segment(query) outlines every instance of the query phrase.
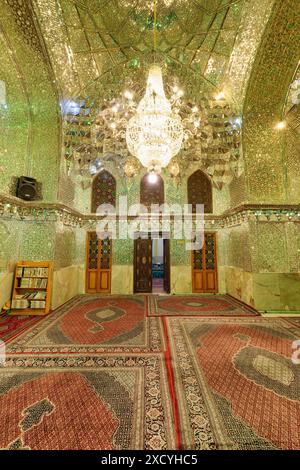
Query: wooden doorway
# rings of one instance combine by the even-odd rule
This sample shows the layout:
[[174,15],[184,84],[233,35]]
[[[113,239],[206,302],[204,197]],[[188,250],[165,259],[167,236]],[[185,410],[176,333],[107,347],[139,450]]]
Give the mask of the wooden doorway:
[[112,240],[108,237],[101,239],[99,239],[96,232],[88,232],[86,242],[86,293],[111,293],[111,280],[112,258]]
[[164,244],[164,289],[166,293],[170,293],[170,241],[169,239],[165,239],[163,240]]
[[143,234],[139,238],[135,239],[134,246],[134,293],[152,293],[152,240],[147,235],[147,239]]
[[204,235],[203,247],[199,250],[194,250],[192,253],[192,287],[194,293],[216,293],[218,290],[217,265],[217,244],[216,233],[211,233],[207,232]]
[[[153,239],[142,233],[135,241],[134,246],[134,293],[148,293],[157,292],[155,283],[158,281],[161,276],[156,276],[159,272],[160,268],[155,263],[155,257],[153,254]],[[170,243],[168,238],[165,238],[160,241],[163,242],[163,250],[162,263],[163,275],[161,280],[162,282],[161,291],[158,286],[158,292],[170,293]]]

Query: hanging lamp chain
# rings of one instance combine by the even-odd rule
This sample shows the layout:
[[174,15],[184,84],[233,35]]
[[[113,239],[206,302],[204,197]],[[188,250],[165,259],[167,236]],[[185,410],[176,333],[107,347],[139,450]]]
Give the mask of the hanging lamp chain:
[[156,55],[157,45],[157,0],[154,0],[154,19],[153,36],[154,52]]

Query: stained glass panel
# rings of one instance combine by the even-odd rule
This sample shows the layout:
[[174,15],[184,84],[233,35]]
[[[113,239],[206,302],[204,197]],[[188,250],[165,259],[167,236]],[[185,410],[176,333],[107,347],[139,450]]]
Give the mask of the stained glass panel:
[[111,265],[110,267],[111,261],[110,263],[111,257],[111,242],[110,238],[106,238],[100,241],[100,269],[110,269]]
[[214,234],[208,233],[206,234],[205,235],[205,248],[206,246],[205,255],[205,259],[206,269],[214,270],[215,268],[215,241]]
[[89,238],[89,248],[88,246],[89,252],[89,257],[88,261],[89,265],[89,269],[97,269],[98,253],[98,238],[96,233],[94,232],[95,233],[90,233]]

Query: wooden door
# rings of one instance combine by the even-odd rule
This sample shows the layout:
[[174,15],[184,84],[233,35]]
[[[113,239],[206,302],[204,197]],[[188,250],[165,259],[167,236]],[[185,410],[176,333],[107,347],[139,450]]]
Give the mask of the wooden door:
[[134,249],[134,293],[152,293],[152,240],[147,238],[139,238],[135,240]]
[[163,249],[164,261],[164,289],[166,293],[170,293],[170,240],[168,239],[164,239],[163,241],[164,245]]
[[86,293],[111,293],[111,276],[112,254],[112,240],[109,238],[98,239],[97,232],[88,232],[87,236],[86,253]]
[[203,245],[200,250],[194,250],[192,254],[192,280],[193,292],[198,293],[214,293],[218,291],[217,272],[217,250],[216,233],[205,233]]

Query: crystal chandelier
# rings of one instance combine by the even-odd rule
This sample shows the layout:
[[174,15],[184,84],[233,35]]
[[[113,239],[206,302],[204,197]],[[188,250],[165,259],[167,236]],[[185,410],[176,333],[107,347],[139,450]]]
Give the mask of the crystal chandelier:
[[137,113],[129,120],[126,131],[126,140],[128,148],[131,154],[138,158],[142,165],[147,168],[149,172],[159,173],[161,169],[167,166],[172,158],[180,151],[183,139],[183,128],[180,116],[172,112],[171,106],[164,93],[162,74],[160,67],[153,65],[150,69],[147,84],[146,92],[144,97],[140,102],[137,108]]

